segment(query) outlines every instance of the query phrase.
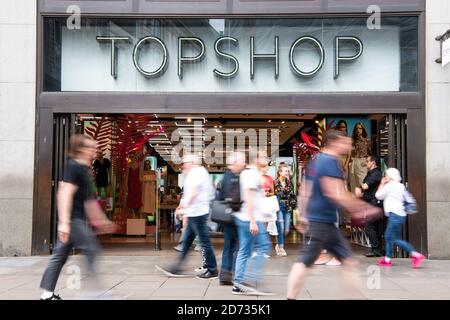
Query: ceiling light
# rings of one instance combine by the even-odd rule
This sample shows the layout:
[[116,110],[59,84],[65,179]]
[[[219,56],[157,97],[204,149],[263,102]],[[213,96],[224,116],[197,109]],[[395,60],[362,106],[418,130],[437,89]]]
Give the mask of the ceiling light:
[[272,120],[268,120],[268,123],[271,123]]
[[285,121],[282,121],[282,124],[285,124]]
[[192,121],[191,117],[190,119],[189,117],[187,120],[188,123],[191,123]]

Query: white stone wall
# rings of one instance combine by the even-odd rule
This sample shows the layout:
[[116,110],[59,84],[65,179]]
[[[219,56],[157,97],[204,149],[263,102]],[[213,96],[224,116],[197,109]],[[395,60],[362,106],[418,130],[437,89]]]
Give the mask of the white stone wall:
[[450,64],[443,68],[440,64],[435,63],[435,59],[440,56],[440,43],[434,39],[450,28],[450,0],[426,0],[426,19],[426,39],[426,61],[427,77],[426,93],[427,99],[426,106],[427,182],[428,242],[429,255],[430,259],[450,259]]
[[0,4],[0,256],[31,255],[33,190],[35,116],[36,48],[36,0],[2,0]]

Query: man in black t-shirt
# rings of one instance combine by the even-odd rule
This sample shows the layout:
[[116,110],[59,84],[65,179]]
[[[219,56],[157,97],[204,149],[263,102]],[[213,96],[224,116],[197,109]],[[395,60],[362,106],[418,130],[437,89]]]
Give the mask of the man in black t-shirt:
[[[366,158],[366,164],[369,170],[360,187],[355,189],[355,194],[358,196],[363,198],[363,200],[375,206],[380,207],[382,206],[379,200],[376,199],[375,195],[382,179],[382,174],[380,168],[379,170],[380,161],[377,156],[372,155]],[[368,224],[365,228],[366,233],[370,241],[371,249],[368,253],[365,254],[366,257],[378,257],[383,256],[381,247],[381,243],[379,234],[380,224],[380,220],[376,220]]]
[[[62,300],[54,292],[60,273],[69,255],[74,248],[81,249],[87,255],[88,270],[91,275],[95,273],[94,263],[99,253],[100,249],[90,223],[94,223],[98,226],[112,229],[112,225],[100,211],[94,209],[96,204],[91,201],[91,187],[92,181],[89,174],[91,164],[96,155],[97,145],[95,141],[84,135],[75,135],[70,138],[70,150],[69,154],[70,158],[65,167],[63,179],[60,183],[57,196],[58,220],[58,242],[52,256],[49,264],[43,275],[40,286],[44,291],[40,300]],[[89,211],[89,215],[86,211],[87,207]]]

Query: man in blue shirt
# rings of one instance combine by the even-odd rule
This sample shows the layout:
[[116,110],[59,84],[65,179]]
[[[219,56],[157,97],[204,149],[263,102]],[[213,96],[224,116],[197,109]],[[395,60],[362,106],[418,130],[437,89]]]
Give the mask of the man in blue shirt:
[[299,258],[292,268],[288,277],[287,299],[296,299],[300,291],[308,269],[312,266],[320,254],[321,250],[325,249],[332,253],[343,265],[345,282],[352,291],[352,295],[360,295],[357,289],[355,276],[352,270],[354,264],[350,247],[348,243],[337,227],[338,219],[338,210],[343,207],[351,214],[359,213],[365,210],[369,216],[378,209],[355,197],[345,189],[345,182],[343,170],[341,164],[341,158],[349,153],[352,147],[352,140],[342,132],[334,130],[328,130],[323,142],[324,147],[316,159],[311,162],[307,172],[307,181],[305,189],[301,194],[298,202],[300,206],[297,215],[297,229],[302,233],[308,232],[306,240],[301,249]]

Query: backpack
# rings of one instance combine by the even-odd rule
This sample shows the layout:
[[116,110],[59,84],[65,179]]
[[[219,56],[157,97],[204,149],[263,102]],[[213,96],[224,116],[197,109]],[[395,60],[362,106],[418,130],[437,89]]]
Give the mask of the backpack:
[[413,214],[418,212],[417,204],[416,200],[412,194],[405,188],[403,196],[404,196],[403,204],[406,212],[408,213],[406,214]]
[[234,175],[233,173],[233,175],[226,186],[225,185],[223,186],[224,190],[224,197],[226,201],[230,204],[230,208],[231,208],[233,212],[239,212],[241,208],[243,202],[241,200],[240,175]]

